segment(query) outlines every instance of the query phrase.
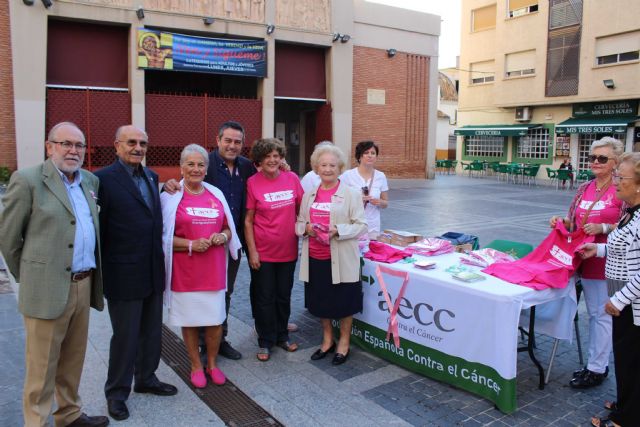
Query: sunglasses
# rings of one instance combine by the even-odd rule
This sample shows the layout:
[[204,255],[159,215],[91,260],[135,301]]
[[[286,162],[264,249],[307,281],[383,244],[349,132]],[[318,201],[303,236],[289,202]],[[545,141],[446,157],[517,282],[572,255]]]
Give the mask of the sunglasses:
[[369,194],[369,190],[368,186],[365,186],[361,188],[362,190],[363,195],[368,196]]
[[588,159],[590,163],[595,163],[596,161],[598,162],[596,163],[605,164],[611,159],[607,156],[601,155],[595,156],[597,155],[590,155],[589,154]]

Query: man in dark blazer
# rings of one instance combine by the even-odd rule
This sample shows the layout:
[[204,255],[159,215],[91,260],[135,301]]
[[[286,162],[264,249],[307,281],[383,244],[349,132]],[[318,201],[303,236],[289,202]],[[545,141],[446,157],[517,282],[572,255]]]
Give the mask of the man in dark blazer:
[[163,396],[176,395],[177,389],[172,385],[160,382],[155,374],[159,364],[161,349],[162,303],[164,284],[164,258],[162,246],[162,218],[158,187],[158,175],[142,165],[148,146],[148,137],[144,131],[128,124],[118,129],[115,139],[115,146],[118,159],[110,166],[96,172],[100,182],[99,199],[103,262],[104,289],[113,330],[110,346],[108,374],[105,389],[109,413],[116,421],[129,418],[129,412],[125,402],[130,394],[132,382],[135,378],[134,392],[149,393]]
[[4,208],[0,213],[0,247],[9,270],[19,283],[19,309],[24,318],[26,351],[25,358],[26,372],[24,384],[23,405],[24,425],[29,426],[47,425],[55,394],[58,409],[53,413],[55,425],[101,427],[110,424],[106,416],[88,416],[81,412],[81,402],[78,392],[88,337],[89,306],[102,310],[103,303],[97,198],[99,181],[92,173],[81,169],[86,150],[85,136],[74,123],[64,122],[52,127],[46,140],[47,161],[36,166],[19,170],[13,174],[3,201]]

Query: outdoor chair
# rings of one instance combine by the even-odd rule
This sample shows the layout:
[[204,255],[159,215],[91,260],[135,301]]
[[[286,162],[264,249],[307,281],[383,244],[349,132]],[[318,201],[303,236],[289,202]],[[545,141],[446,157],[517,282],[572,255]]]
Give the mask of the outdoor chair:
[[552,186],[554,182],[556,179],[557,181],[557,170],[551,169],[550,167],[546,167],[546,170],[547,176],[549,179],[551,183]]
[[583,170],[578,171],[576,175],[576,183],[590,180],[594,178],[593,172],[591,170],[587,169],[583,169]]
[[473,176],[473,172],[477,172],[476,176],[480,173],[484,173],[484,166],[482,162],[480,162],[474,161],[469,164],[469,176]]
[[573,189],[573,181],[572,177],[573,171],[572,171],[565,169],[558,169],[557,172],[556,185],[556,189],[559,189],[561,180],[564,184],[568,179],[569,183],[569,189]]
[[528,166],[523,169],[523,176],[527,178],[527,181],[530,186],[531,184],[532,180],[534,185],[536,185],[536,177],[538,173],[540,166],[541,165],[530,165],[532,166]]
[[498,174],[498,178],[501,179],[501,177],[504,177],[506,181],[507,179],[508,181],[509,171],[509,165],[505,164],[498,164],[497,170]]
[[456,175],[456,169],[458,161],[456,160],[448,160],[449,164],[449,171],[452,171],[454,175],[455,173]]

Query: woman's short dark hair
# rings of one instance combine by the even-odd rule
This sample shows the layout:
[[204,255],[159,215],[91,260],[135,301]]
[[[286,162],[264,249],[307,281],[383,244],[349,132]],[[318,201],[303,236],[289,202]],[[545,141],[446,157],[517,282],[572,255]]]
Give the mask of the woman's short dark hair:
[[358,163],[360,163],[360,160],[363,154],[368,150],[372,148],[374,148],[377,156],[379,153],[379,149],[377,145],[376,145],[374,141],[366,140],[368,141],[362,141],[357,144],[355,150],[355,157]]
[[286,148],[283,142],[278,139],[274,138],[264,138],[255,141],[251,149],[251,157],[254,163],[258,166],[273,150],[277,151],[281,158],[285,158],[286,154]]

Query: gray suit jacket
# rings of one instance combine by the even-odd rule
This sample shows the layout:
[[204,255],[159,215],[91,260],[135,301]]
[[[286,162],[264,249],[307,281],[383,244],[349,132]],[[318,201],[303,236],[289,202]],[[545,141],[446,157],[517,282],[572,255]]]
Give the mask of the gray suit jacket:
[[[42,164],[15,172],[12,176],[3,200],[4,208],[0,213],[0,250],[3,254],[9,270],[20,284],[19,293],[19,308],[21,313],[27,316],[44,319],[56,319],[61,315],[67,302],[70,284],[75,232],[75,217],[64,183],[50,159]],[[96,233],[96,268],[92,281],[91,306],[99,310],[103,309],[102,283],[99,234],[98,208],[96,202],[99,184],[97,177],[85,170],[81,170],[82,178],[81,186],[90,208]]]

